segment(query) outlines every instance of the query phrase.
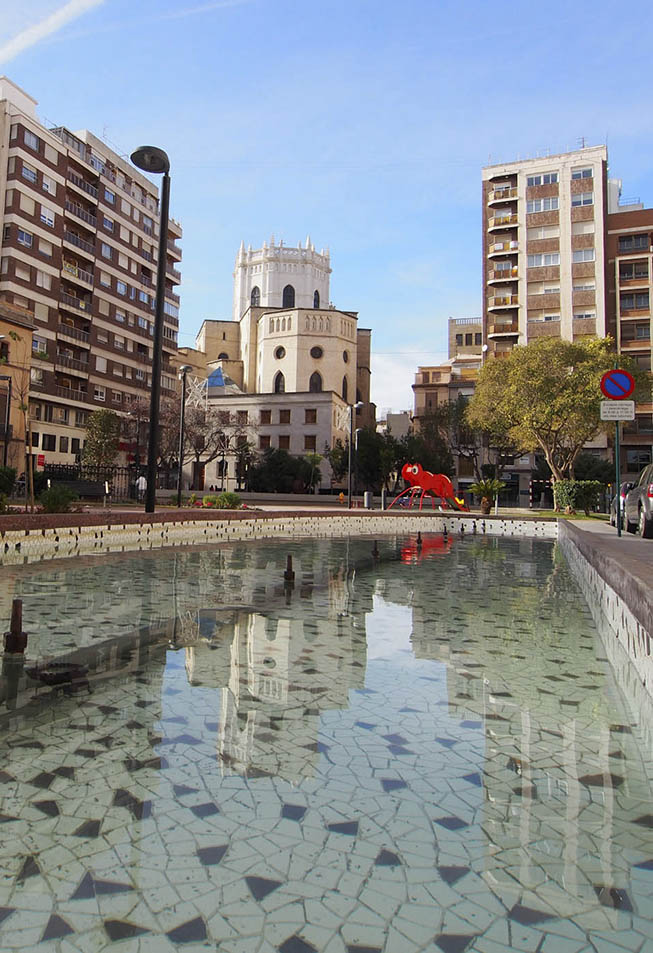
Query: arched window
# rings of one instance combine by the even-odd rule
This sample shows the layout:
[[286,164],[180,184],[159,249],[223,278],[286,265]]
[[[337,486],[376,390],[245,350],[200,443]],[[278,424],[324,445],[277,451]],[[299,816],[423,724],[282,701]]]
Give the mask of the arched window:
[[286,285],[283,290],[282,305],[283,308],[294,308],[295,304],[295,288],[291,285]]
[[286,330],[286,320],[284,317],[282,320],[281,326],[281,330],[284,331]]
[[221,352],[218,357],[219,360],[228,360],[229,358],[228,354],[225,352]]
[[323,319],[321,316],[319,319],[319,330],[322,331],[324,330]]
[[260,305],[260,290],[258,286],[254,286],[251,291],[250,301],[251,305],[256,307]]
[[342,397],[345,402],[347,402],[348,396],[348,381],[345,375],[342,382]]
[[322,378],[320,374],[316,370],[311,376],[309,382],[309,392],[313,393],[317,393],[322,392]]
[[285,393],[285,379],[283,374],[280,372],[274,377],[274,393]]
[[292,319],[289,317],[287,320],[287,330],[290,331],[291,329],[292,323]]
[[273,333],[274,331],[274,319],[272,318],[270,318],[269,325],[269,329],[270,333]]
[[326,318],[326,328],[325,328],[327,332],[330,332],[330,319],[328,318]]
[[313,302],[313,307],[315,308],[319,308],[320,306],[320,298],[319,291],[315,289],[314,293]]
[[308,317],[306,317],[305,322],[305,330],[310,330],[310,318]]

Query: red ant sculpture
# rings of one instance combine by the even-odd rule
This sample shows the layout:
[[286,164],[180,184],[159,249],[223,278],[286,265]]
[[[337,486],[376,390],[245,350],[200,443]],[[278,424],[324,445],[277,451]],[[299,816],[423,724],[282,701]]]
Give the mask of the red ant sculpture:
[[419,495],[419,510],[423,508],[424,497],[430,497],[434,509],[436,505],[435,498],[440,497],[440,505],[467,512],[468,507],[456,498],[453,485],[448,477],[442,474],[434,474],[423,469],[419,463],[406,463],[402,468],[401,475],[410,485],[397,496],[388,507],[388,510],[403,498],[408,500],[408,505],[411,509],[414,502]]

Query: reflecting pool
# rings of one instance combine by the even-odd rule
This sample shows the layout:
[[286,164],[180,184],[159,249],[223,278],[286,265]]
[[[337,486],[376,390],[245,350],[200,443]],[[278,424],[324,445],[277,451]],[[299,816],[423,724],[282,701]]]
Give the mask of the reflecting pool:
[[[58,951],[220,951],[224,953],[452,953],[653,951],[653,786],[637,719],[624,700],[582,596],[556,546],[545,540],[425,537],[284,542],[64,560],[2,571],[0,618],[7,629],[12,598],[22,598],[28,643],[25,664],[5,656],[0,683],[0,949]],[[42,675],[52,660],[76,666],[78,675],[53,688]],[[290,554],[295,580],[283,580]]]

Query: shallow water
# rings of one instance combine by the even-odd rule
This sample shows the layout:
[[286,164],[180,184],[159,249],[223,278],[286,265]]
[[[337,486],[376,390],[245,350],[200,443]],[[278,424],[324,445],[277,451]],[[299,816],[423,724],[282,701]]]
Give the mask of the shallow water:
[[[87,676],[57,691],[3,667],[0,744],[0,948],[24,950],[219,950],[228,953],[371,953],[537,950],[547,953],[653,949],[653,811],[650,766],[642,761],[638,725],[624,704],[583,599],[554,545],[542,540],[425,537],[420,548],[414,540],[371,540],[271,543],[73,560],[3,572],[3,615],[14,595],[24,600],[29,662],[63,655],[85,664]],[[293,555],[294,586],[283,586],[287,554]]]

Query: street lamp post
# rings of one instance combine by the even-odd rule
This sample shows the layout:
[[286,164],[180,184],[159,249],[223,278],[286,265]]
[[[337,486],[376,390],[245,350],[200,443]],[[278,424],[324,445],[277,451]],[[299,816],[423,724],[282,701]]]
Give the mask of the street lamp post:
[[352,466],[352,444],[354,437],[354,419],[355,411],[359,410],[365,405],[360,401],[350,406],[350,422],[348,448],[348,508],[352,509],[352,477],[353,473]]
[[177,482],[177,507],[181,508],[182,480],[184,445],[184,432],[185,412],[187,373],[193,369],[188,365],[184,365],[179,370],[179,378],[182,382],[182,389],[180,415],[179,446],[178,481]]
[[8,465],[8,453],[9,439],[10,417],[12,390],[12,379],[10,375],[0,375],[0,380],[7,381],[7,401],[5,411],[4,434],[3,466],[6,468]]
[[155,509],[155,501],[160,400],[165,284],[167,241],[169,210],[170,179],[169,174],[170,165],[168,157],[164,151],[156,147],[142,146],[132,153],[131,160],[135,166],[146,172],[163,175],[160,208],[159,236],[154,333],[153,338],[152,377],[150,408],[150,424],[148,440],[147,481],[145,500],[145,512],[153,513]]

